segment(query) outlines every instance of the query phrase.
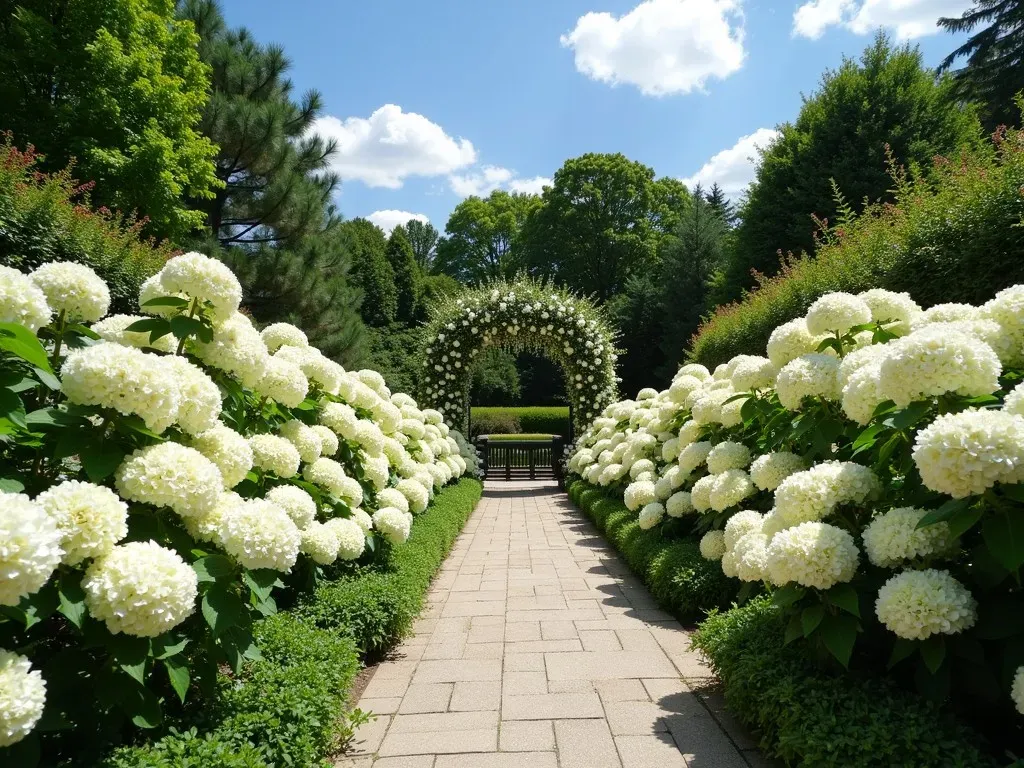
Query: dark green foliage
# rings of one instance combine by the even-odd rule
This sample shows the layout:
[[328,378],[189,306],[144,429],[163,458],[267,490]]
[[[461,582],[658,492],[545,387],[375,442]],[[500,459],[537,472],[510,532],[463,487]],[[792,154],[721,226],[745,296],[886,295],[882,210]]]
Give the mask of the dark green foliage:
[[1024,133],[1013,130],[997,139],[995,152],[982,149],[950,160],[938,159],[930,178],[910,181],[898,176],[888,184],[895,189],[895,206],[872,206],[854,221],[843,221],[829,235],[814,259],[798,259],[776,277],[766,281],[740,304],[719,308],[702,327],[692,343],[692,359],[713,367],[741,353],[762,354],[772,329],[802,314],[817,297],[830,291],[857,292],[876,287],[908,292],[924,307],[946,302],[984,303],[1001,289],[1024,281],[1024,238],[1020,237],[1024,213],[1020,190],[1024,182]]
[[366,324],[375,327],[387,326],[396,320],[398,305],[398,298],[394,271],[387,258],[387,241],[382,230],[367,219],[357,218],[344,223],[341,227],[352,256],[351,280],[363,291],[363,298],[360,311]]
[[858,211],[866,201],[890,200],[891,179],[888,169],[888,157],[904,167],[928,167],[934,156],[954,151],[963,146],[978,146],[983,134],[971,106],[953,107],[952,83],[948,78],[936,81],[933,72],[924,68],[920,51],[907,46],[896,48],[881,34],[858,62],[847,58],[838,69],[825,72],[819,90],[805,101],[795,122],[780,126],[781,136],[762,152],[756,176],[742,208],[733,252],[720,300],[732,300],[756,283],[751,270],[770,276],[780,271],[779,253],[815,252],[815,219],[834,222],[838,209],[832,187],[832,181]]
[[577,480],[569,485],[569,497],[588,515],[622,555],[632,570],[640,576],[660,605],[677,616],[694,619],[710,609],[726,606],[736,595],[738,582],[724,577],[718,564],[703,558],[695,541],[688,538],[673,539],[657,528],[645,531],[640,528],[636,514],[627,510],[622,500],[582,480]]
[[369,365],[383,375],[389,387],[394,391],[410,392],[417,391],[417,384],[421,376],[421,371],[417,369],[416,361],[422,350],[422,337],[418,328],[408,326],[400,322],[394,322],[385,327],[369,328],[368,335],[370,344],[369,357]]
[[105,212],[95,213],[90,210],[88,194],[72,178],[68,170],[49,175],[37,171],[39,157],[33,151],[19,152],[8,137],[0,147],[0,263],[27,272],[48,261],[75,261],[91,267],[107,282],[112,298],[111,312],[132,313],[138,311],[137,297],[141,282],[159,270],[173,251],[167,243],[161,245],[140,236],[140,226]]
[[952,72],[958,95],[966,101],[980,102],[980,111],[987,130],[993,130],[998,126],[1019,124],[1020,113],[1013,108],[1014,96],[1024,89],[1024,0],[975,0],[974,5],[957,18],[940,18],[937,23],[949,32],[957,34],[972,33],[967,41],[947,56],[940,65],[940,71],[948,69],[958,58],[967,57],[965,66]]
[[500,434],[505,433],[550,434],[569,436],[569,408],[564,406],[546,407],[472,407],[471,412],[471,427],[474,435],[492,433]]
[[420,289],[419,267],[412,247],[402,227],[396,227],[389,238],[386,249],[387,259],[392,268],[397,296],[396,318],[401,322],[410,323],[416,315]]
[[522,389],[515,355],[507,350],[495,347],[487,349],[474,360],[471,389],[471,402],[483,403],[489,406],[511,406],[521,402]]
[[432,224],[415,219],[411,219],[402,227],[412,247],[416,261],[424,275],[429,274],[432,270],[437,248],[440,238],[440,234]]
[[703,621],[693,642],[708,658],[724,686],[726,701],[731,711],[760,735],[763,750],[794,765],[855,767],[900,766],[908,768],[983,768],[997,764],[979,749],[977,736],[918,696],[902,691],[887,680],[843,672],[833,675],[818,668],[796,643],[784,648],[784,622],[777,607],[766,596]]

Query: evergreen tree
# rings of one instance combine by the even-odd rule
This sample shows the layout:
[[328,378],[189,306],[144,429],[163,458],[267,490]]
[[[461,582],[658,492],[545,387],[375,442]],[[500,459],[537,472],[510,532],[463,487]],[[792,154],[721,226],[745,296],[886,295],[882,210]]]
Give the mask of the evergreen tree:
[[415,317],[420,294],[420,281],[419,268],[411,245],[403,227],[396,227],[392,232],[387,244],[386,254],[394,276],[394,283],[397,294],[397,303],[396,320],[405,323],[411,323]]
[[710,189],[704,193],[704,198],[714,212],[720,216],[727,226],[733,226],[736,220],[736,216],[735,207],[725,194],[716,181]]
[[377,327],[386,326],[394,322],[397,316],[398,300],[394,272],[387,258],[387,240],[382,230],[370,221],[358,218],[343,223],[340,227],[352,257],[351,280],[362,292],[363,298],[360,310],[363,319],[368,325]]
[[974,5],[958,18],[940,18],[938,24],[951,33],[973,33],[966,42],[947,56],[940,65],[939,72],[947,71],[958,58],[967,57],[966,66],[953,72],[958,94],[963,100],[981,102],[981,114],[986,128],[993,131],[999,124],[1014,125],[1019,122],[1020,113],[1014,103],[1014,96],[1024,89],[1024,0],[975,0]]
[[412,247],[417,262],[423,274],[429,274],[432,270],[440,235],[438,231],[431,223],[413,219],[404,224],[405,233]]

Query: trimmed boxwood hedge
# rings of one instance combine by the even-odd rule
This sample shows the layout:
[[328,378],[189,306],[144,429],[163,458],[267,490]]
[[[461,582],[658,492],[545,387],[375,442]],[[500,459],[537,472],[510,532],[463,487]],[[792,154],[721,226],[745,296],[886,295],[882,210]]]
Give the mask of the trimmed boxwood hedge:
[[440,492],[425,512],[417,516],[409,540],[402,546],[382,549],[371,565],[338,570],[308,598],[290,610],[258,621],[253,630],[263,659],[247,665],[239,679],[221,677],[215,697],[200,702],[197,722],[170,731],[160,739],[143,745],[122,748],[106,759],[85,763],[110,768],[263,768],[322,765],[343,726],[350,689],[365,654],[379,652],[406,633],[421,608],[431,580],[481,497],[483,485],[477,480],[466,478]]
[[551,406],[549,407],[472,407],[471,412],[471,432],[474,437],[481,434],[503,434],[516,433],[561,435],[569,437],[569,410],[567,406]]
[[665,609],[682,618],[695,619],[711,609],[727,606],[736,596],[739,583],[724,576],[718,566],[702,557],[696,542],[689,538],[669,539],[659,530],[642,530],[636,514],[628,510],[621,500],[582,480],[576,480],[568,486],[569,496],[594,522],[621,554],[631,569],[641,577],[654,597]]
[[726,704],[739,719],[759,733],[763,751],[794,765],[858,768],[900,767],[907,768],[994,768],[996,762],[983,752],[978,735],[922,698],[902,690],[886,680],[845,671],[833,675],[810,660],[798,645],[784,646],[785,623],[777,606],[764,595],[730,611],[711,615],[700,626],[692,642],[703,652],[723,684]]

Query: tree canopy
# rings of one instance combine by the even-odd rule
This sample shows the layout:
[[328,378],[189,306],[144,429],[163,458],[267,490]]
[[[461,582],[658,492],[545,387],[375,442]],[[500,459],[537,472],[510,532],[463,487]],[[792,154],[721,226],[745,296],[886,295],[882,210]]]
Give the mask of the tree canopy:
[[395,281],[395,274],[387,255],[387,240],[382,230],[367,219],[357,218],[343,223],[340,228],[345,237],[352,256],[351,279],[362,290],[363,296],[360,312],[365,322],[371,326],[385,326],[395,321],[398,310],[398,294]]

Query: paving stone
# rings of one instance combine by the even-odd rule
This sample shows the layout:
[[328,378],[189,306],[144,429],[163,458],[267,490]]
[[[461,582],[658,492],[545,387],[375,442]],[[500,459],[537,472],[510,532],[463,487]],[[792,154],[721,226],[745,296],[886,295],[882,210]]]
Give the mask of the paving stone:
[[506,624],[504,634],[504,638],[505,642],[514,642],[537,641],[541,640],[540,621],[524,621],[522,622],[511,622]]
[[453,689],[453,683],[442,683],[438,684],[414,684],[410,686],[401,702],[398,711],[403,714],[411,714],[435,712],[443,712],[447,710]]
[[632,679],[625,679],[621,680],[599,680],[592,683],[606,705],[610,702],[631,701],[649,701],[650,697],[640,680]]
[[473,712],[449,712],[426,714],[398,714],[393,718],[388,734],[409,733],[450,732],[484,729],[497,726],[498,720],[498,715],[496,711],[475,711]]
[[596,692],[587,693],[557,693],[514,695],[504,695],[502,701],[502,720],[564,719],[573,718],[600,718],[604,716],[603,710]]
[[[697,763],[687,763],[669,733],[661,733],[654,736],[619,736],[614,739],[623,763],[623,768],[687,768]],[[703,763],[701,768],[718,768],[714,763]]]
[[676,670],[664,655],[660,653],[624,651],[597,651],[599,652],[559,653],[546,653],[544,657],[549,680],[566,679],[587,679],[592,680],[609,679],[677,677]]
[[617,702],[605,702],[605,712],[611,732],[615,735],[641,735],[667,731],[668,727],[664,719],[668,713],[657,704],[649,701],[621,701]]
[[427,660],[421,661],[413,677],[413,683],[424,683],[500,680],[502,664],[501,660],[495,659],[472,659],[455,661],[443,660]]
[[540,653],[516,653],[506,652],[504,659],[504,670],[507,674],[508,672],[529,671],[538,671],[543,672],[545,668],[544,658],[544,654]]
[[499,741],[499,749],[503,752],[549,751],[555,749],[555,739],[551,720],[530,720],[528,721],[503,721],[500,726]]
[[473,755],[450,755],[438,756],[433,768],[557,768],[557,760],[555,752],[517,752],[515,753],[504,753]]
[[541,639],[546,641],[574,639],[578,637],[574,622],[570,621],[544,621],[540,621]]
[[542,671],[507,671],[503,674],[502,689],[505,695],[539,694],[548,693],[546,673]]
[[390,680],[373,677],[370,681],[363,693],[363,697],[372,699],[385,698],[402,697],[405,693],[409,685],[409,679]]
[[353,737],[350,750],[354,755],[369,754],[376,752],[390,724],[391,716],[387,715],[381,715],[364,723],[357,728]]
[[580,630],[578,634],[580,640],[585,651],[615,651],[622,650],[618,637],[614,631],[610,630]]
[[500,705],[502,689],[501,681],[489,681],[487,682],[459,682],[454,684],[454,689],[449,706],[449,711],[497,711]]
[[364,697],[360,699],[359,706],[365,711],[375,714],[392,714],[397,712],[398,708],[402,701],[401,697],[369,699]]
[[506,652],[511,653],[559,653],[584,650],[579,638],[572,639],[527,641],[521,642],[505,642]]
[[560,768],[621,768],[621,764],[607,723],[602,719],[594,720],[555,720],[554,725]]
[[484,729],[466,730],[455,733],[442,731],[387,733],[378,750],[378,756],[418,755],[425,754],[435,755],[468,752],[472,753],[497,751],[497,727]]
[[381,758],[373,763],[373,768],[432,768],[434,761],[434,755],[415,755],[413,756],[389,757]]

